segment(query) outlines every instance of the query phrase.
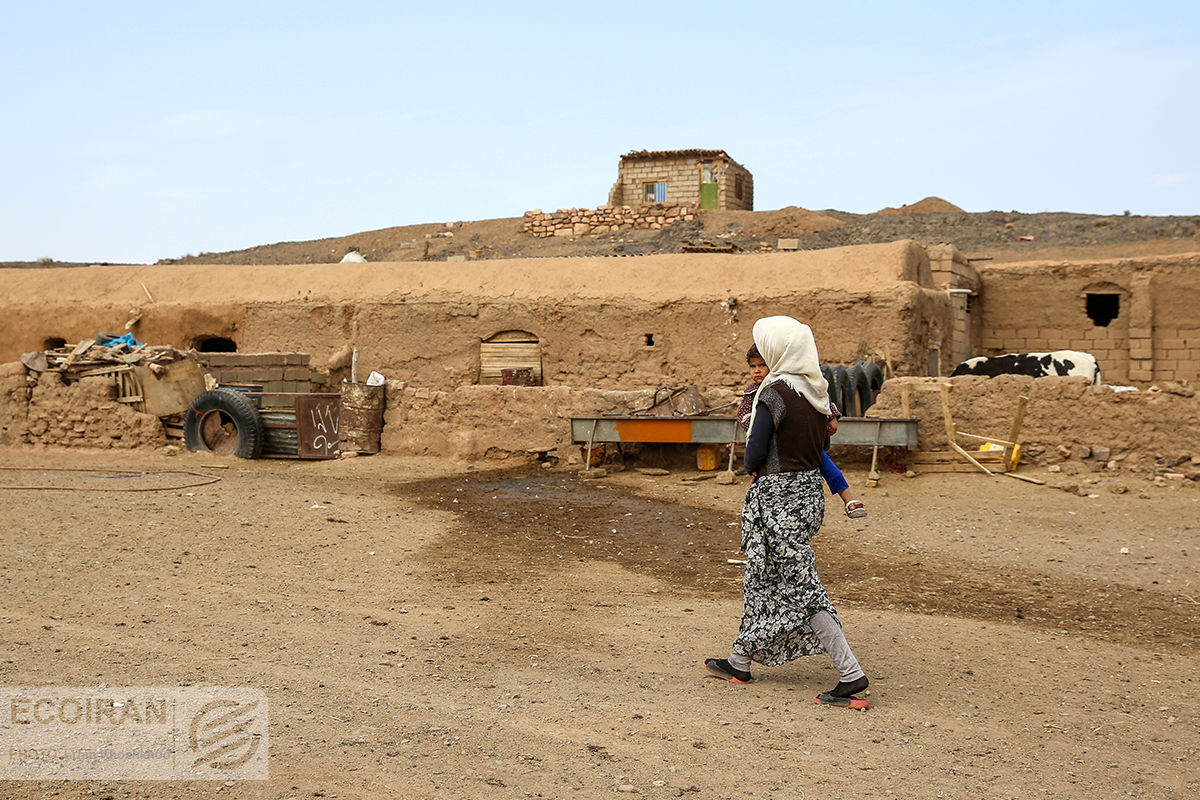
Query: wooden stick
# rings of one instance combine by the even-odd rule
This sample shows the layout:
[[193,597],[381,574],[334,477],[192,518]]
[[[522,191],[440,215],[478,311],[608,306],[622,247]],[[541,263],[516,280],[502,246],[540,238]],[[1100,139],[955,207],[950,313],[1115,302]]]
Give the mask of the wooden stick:
[[1002,475],[1038,485],[1045,485],[1046,481],[1015,473],[1016,472],[1003,472]]
[[352,352],[351,378],[351,382],[357,384],[358,380],[359,348],[354,348]]
[[949,403],[949,395],[950,387],[946,384],[940,384],[940,397],[946,433],[948,441],[953,446],[956,439],[956,429],[952,419]]
[[734,452],[736,444],[737,434],[739,423],[735,416],[733,423],[733,431],[730,445],[730,449],[728,463],[728,470],[732,475],[735,457]]
[[1015,442],[1005,440],[994,437],[977,435],[956,431],[957,436],[998,444],[1008,447],[1015,446]]
[[961,455],[985,473],[991,476],[995,474],[978,461],[965,450],[955,442],[951,441],[951,447]]
[[144,283],[140,284],[148,298],[150,302],[155,302],[154,298]]
[[[80,360],[79,357],[85,353],[95,344],[95,339],[82,341],[73,349],[64,362],[63,361],[61,366],[68,367]],[[94,362],[98,364],[103,362]]]
[[1023,395],[1018,398],[1017,409],[1009,437],[1010,443],[1018,443],[1026,412],[1027,404],[1030,397]]
[[1029,396],[1021,395],[1018,399],[1018,405],[1010,435],[1010,439],[1013,444],[1009,456],[1008,468],[1010,472],[1014,471],[1017,467],[1018,454],[1017,451],[1019,438],[1025,415]]
[[593,423],[589,437],[585,459],[585,465],[584,469],[588,470],[592,469],[591,460],[594,438],[596,430],[598,424],[598,420],[593,420]]

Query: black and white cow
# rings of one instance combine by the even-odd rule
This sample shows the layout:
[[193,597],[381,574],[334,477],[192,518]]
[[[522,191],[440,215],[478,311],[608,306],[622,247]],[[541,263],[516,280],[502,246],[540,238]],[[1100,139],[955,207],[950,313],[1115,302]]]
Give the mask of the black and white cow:
[[1035,377],[1058,376],[1079,376],[1088,378],[1093,384],[1100,384],[1102,375],[1094,355],[1072,350],[1062,350],[1047,353],[1007,354],[995,356],[970,358],[958,365],[950,376],[969,375],[979,375],[991,377],[1004,374],[1025,375]]

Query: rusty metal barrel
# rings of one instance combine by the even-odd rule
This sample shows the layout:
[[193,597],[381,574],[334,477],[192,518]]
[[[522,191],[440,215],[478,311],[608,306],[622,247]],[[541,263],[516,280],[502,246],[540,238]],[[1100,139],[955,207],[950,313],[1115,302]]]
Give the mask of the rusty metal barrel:
[[374,385],[344,381],[341,386],[341,404],[339,430],[339,448],[341,452],[354,452],[362,454],[374,454],[379,452],[385,402],[385,384]]

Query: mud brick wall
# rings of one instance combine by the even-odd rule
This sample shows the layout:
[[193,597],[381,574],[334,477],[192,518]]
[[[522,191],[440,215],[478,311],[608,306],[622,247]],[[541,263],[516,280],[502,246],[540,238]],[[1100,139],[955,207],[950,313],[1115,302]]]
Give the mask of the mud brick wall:
[[[1153,382],[1194,381],[1200,378],[1200,327],[1193,310],[1200,307],[1200,256],[1188,254],[1170,258],[1131,260],[1119,259],[1071,264],[1045,263],[985,266],[980,270],[984,284],[980,295],[982,311],[981,355],[1072,349],[1091,353],[1097,356],[1105,383],[1145,385]],[[1114,296],[1120,312],[1106,325],[1099,325],[1087,315],[1087,298],[1090,293]]]
[[19,362],[0,365],[0,447],[31,445],[126,449],[161,446],[167,442],[158,417],[136,411],[130,405],[118,402],[116,382],[111,377],[91,377],[67,383],[56,373],[31,373]]
[[[572,443],[570,417],[575,416],[595,416],[616,411],[627,412],[646,407],[654,401],[655,389],[626,391],[553,387],[467,386],[448,391],[438,388],[414,387],[402,381],[390,380],[387,387],[388,400],[381,439],[382,451],[395,455],[448,456],[461,459],[507,457],[513,455],[528,457],[529,448],[548,448],[565,459],[579,450]],[[707,400],[713,404],[725,401],[722,393],[711,393]]]
[[297,352],[270,352],[266,353],[200,353],[197,360],[221,385],[238,384],[260,385],[264,392],[306,393],[313,391],[309,354]]
[[[1169,460],[1189,476],[1200,480],[1200,460],[1192,464],[1191,456],[1200,456],[1200,397],[1193,387],[1166,383],[1167,391],[1114,391],[1110,386],[1093,386],[1085,378],[1002,375],[994,378],[963,376],[948,379],[896,378],[887,381],[866,416],[886,418],[902,416],[902,387],[909,385],[911,416],[918,418],[919,450],[941,450],[948,449],[938,383],[950,383],[950,410],[958,432],[1008,439],[1020,395],[1029,397],[1024,423],[1018,437],[1022,447],[1022,463],[1047,465],[1075,459],[1087,472],[1096,471],[1109,475],[1130,471],[1153,477],[1157,462]],[[963,438],[958,442],[969,450],[979,445]]]
[[697,211],[695,207],[687,205],[652,205],[639,207],[623,206],[601,206],[593,210],[584,208],[562,209],[552,213],[543,213],[539,209],[524,213],[523,232],[531,236],[541,238],[595,235],[631,229],[658,229],[676,222],[694,220]]

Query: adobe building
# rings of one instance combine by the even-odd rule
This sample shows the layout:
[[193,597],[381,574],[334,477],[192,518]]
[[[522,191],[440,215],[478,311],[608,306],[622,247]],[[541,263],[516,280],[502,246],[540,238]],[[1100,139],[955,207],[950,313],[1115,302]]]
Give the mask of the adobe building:
[[658,204],[695,206],[701,209],[724,210],[753,210],[753,178],[750,172],[731,158],[722,150],[691,149],[670,151],[632,151],[621,158],[618,178],[609,194],[608,205],[616,207]]
[[745,354],[756,318],[778,314],[794,315],[813,326],[822,358],[832,364],[888,354],[898,373],[925,375],[931,363],[949,365],[947,338],[953,326],[948,295],[934,287],[927,250],[913,241],[765,254],[667,254],[628,259],[593,257],[490,260],[458,263],[434,270],[422,262],[248,266],[207,265],[99,266],[66,270],[0,269],[0,364],[55,342],[77,342],[105,331],[120,330],[136,315],[132,331],[139,341],[203,349],[214,340],[241,353],[309,353],[314,372],[338,372],[350,347],[359,348],[361,366],[412,385],[443,390],[504,382],[504,370],[521,371],[525,381],[536,385],[628,390],[693,383],[707,389],[736,386],[745,379]]
[[[309,354],[309,365],[283,366],[281,377],[333,388],[348,374],[351,348],[359,348],[362,371],[379,370],[388,380],[388,407],[382,447],[388,452],[472,458],[564,442],[568,418],[644,408],[658,387],[697,384],[714,405],[731,400],[746,380],[745,354],[755,319],[781,313],[811,323],[823,362],[848,364],[859,358],[890,361],[896,376],[944,375],[968,356],[1011,351],[1078,349],[1096,353],[1108,383],[1195,380],[1200,372],[1200,330],[1192,313],[1200,304],[1200,253],[1073,263],[995,264],[978,269],[950,245],[927,248],[909,240],[886,244],[754,254],[668,254],[627,259],[592,257],[493,260],[457,263],[433,270],[424,262],[247,266],[209,265],[104,266],[70,269],[0,269],[0,446],[22,435],[38,444],[36,420],[60,415],[77,427],[96,417],[100,437],[122,433],[122,447],[143,441],[126,430],[132,423],[90,411],[83,380],[69,415],[62,410],[61,388],[27,377],[20,355],[127,328],[146,343],[263,354]],[[234,353],[208,353],[206,359],[235,358]]]
[[953,247],[945,245],[929,249],[935,285],[949,293],[955,326],[948,340],[955,364],[973,355],[1040,352],[1068,349],[1091,353],[1098,359],[1104,383],[1143,385],[1171,381],[1195,381],[1200,375],[1200,322],[1194,314],[1200,303],[1200,253],[1066,262],[980,263],[978,269]]

